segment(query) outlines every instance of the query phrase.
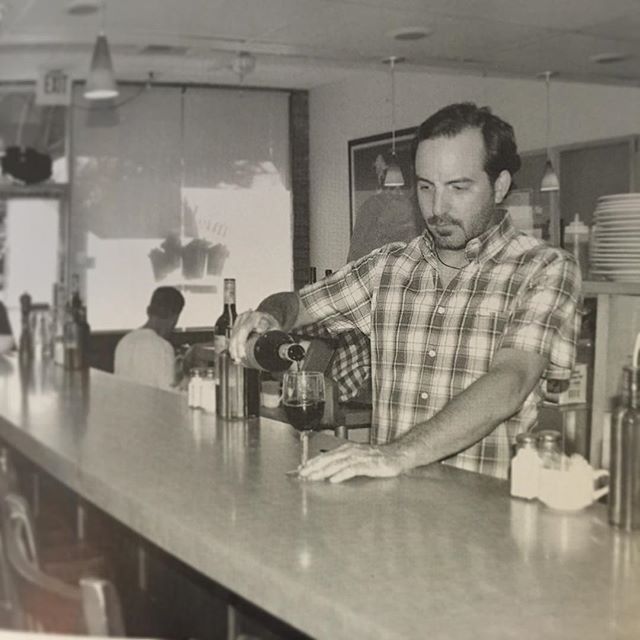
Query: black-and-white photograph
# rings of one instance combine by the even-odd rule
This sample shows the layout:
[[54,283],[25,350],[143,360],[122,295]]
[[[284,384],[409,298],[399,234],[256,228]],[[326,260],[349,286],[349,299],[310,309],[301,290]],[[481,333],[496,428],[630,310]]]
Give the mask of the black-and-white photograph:
[[634,640],[640,637],[640,44],[640,0],[0,0],[0,640],[67,640],[89,637],[207,640]]

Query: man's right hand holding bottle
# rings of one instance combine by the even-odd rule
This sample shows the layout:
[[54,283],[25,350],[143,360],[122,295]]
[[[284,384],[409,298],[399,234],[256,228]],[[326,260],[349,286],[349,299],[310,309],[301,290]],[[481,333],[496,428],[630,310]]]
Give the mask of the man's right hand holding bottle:
[[232,329],[229,345],[229,352],[234,361],[241,362],[246,359],[246,345],[248,337],[253,333],[263,333],[267,331],[282,328],[279,322],[270,314],[265,312],[249,310],[238,315]]

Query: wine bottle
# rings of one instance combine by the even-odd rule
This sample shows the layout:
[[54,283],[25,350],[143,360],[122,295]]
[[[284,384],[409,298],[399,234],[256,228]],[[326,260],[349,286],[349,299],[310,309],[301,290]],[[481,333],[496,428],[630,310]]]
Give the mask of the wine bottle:
[[79,351],[78,360],[79,368],[84,369],[89,368],[90,331],[91,332],[90,326],[87,319],[87,313],[86,306],[81,302],[74,316],[77,330]]
[[280,372],[289,368],[293,362],[297,362],[303,360],[305,356],[305,349],[286,333],[278,330],[273,330],[260,334],[254,334],[249,337],[246,344],[246,358],[243,364],[248,368],[274,372]]
[[80,294],[79,278],[78,274],[73,274],[71,278],[72,283],[71,284],[71,309],[74,317],[79,313],[82,306],[82,300]]
[[80,337],[78,324],[76,322],[71,301],[66,304],[64,328],[64,369],[73,370],[81,368],[80,361]]
[[87,319],[87,311],[80,294],[78,274],[73,274],[72,281],[71,296],[66,308],[66,316],[64,332],[65,338],[65,368],[74,370],[87,368],[89,364],[88,359],[89,351],[90,329]]
[[33,335],[31,328],[31,295],[24,293],[20,296],[21,316],[21,333],[19,341],[19,356],[21,361],[28,362],[32,360],[34,355]]
[[214,348],[216,353],[220,353],[226,349],[228,344],[227,333],[227,329],[231,329],[237,316],[236,305],[236,284],[235,279],[229,278],[224,278],[224,287],[223,310],[216,322],[214,328]]

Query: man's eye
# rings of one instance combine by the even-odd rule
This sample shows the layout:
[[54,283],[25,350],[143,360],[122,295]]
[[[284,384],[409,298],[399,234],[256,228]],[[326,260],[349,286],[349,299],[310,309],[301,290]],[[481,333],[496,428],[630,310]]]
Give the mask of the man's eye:
[[420,183],[419,188],[421,191],[430,191],[432,188],[432,186],[427,184],[421,184]]
[[458,191],[467,191],[469,187],[465,184],[455,184],[453,185],[452,186],[453,190]]

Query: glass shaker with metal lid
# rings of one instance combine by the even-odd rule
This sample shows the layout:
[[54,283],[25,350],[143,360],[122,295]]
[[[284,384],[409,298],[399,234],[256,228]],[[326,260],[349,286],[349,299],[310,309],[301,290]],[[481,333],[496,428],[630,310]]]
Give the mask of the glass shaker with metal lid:
[[515,438],[514,453],[517,454],[518,450],[523,449],[530,449],[537,450],[537,444],[538,434],[531,432],[518,433]]
[[537,446],[542,468],[553,469],[560,469],[562,459],[561,432],[554,430],[542,430],[537,432]]
[[537,497],[538,491],[540,460],[537,448],[537,438],[538,434],[529,432],[517,434],[515,441],[514,450],[514,455],[511,462],[510,473],[510,492],[512,496],[531,500]]

